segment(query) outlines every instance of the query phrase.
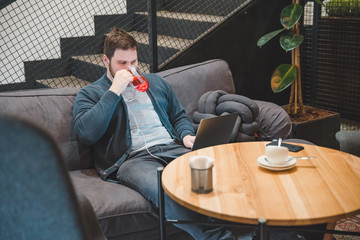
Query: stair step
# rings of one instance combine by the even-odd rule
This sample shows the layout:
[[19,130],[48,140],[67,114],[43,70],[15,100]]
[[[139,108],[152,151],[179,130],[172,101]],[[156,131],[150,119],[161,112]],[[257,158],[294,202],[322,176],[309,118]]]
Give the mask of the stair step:
[[86,55],[76,56],[72,56],[73,59],[85,62],[95,64],[93,65],[98,65],[103,66],[103,62],[102,58],[103,54],[94,54],[92,55]]
[[[104,66],[102,58],[103,56],[103,54],[95,54],[91,55],[75,56],[71,57],[76,60],[82,61],[88,63],[95,64],[93,65],[98,65],[103,67]],[[149,72],[150,68],[150,65],[145,63],[139,62],[139,68],[144,72]]]
[[216,15],[221,16],[225,16],[229,14],[237,7],[241,5],[248,0],[228,0],[224,1],[212,0],[197,0],[196,2],[184,1],[180,4],[178,0],[166,0],[163,5],[165,10],[176,12],[183,12],[205,14]]
[[[194,40],[180,38],[157,34],[157,41],[158,47],[170,48],[177,49],[179,50],[185,46],[190,46],[193,41]],[[132,31],[128,33],[133,36],[138,43],[149,45],[149,37],[148,33],[135,31]]]
[[[217,23],[225,19],[223,18],[225,17],[220,16],[204,14],[191,13],[179,12],[161,11],[157,11],[157,17],[168,18],[176,19],[181,20],[185,20],[201,22],[206,22]],[[142,15],[148,15],[148,12],[137,12],[137,14]]]
[[[163,35],[158,35],[157,38],[158,46],[169,48],[180,49],[185,46],[189,46],[193,41],[193,40],[186,39],[174,37]],[[129,32],[139,43],[148,44],[149,44],[149,38],[147,33],[146,33],[134,31],[133,32]]]
[[[187,13],[181,13],[165,11],[157,11],[157,34],[160,35],[171,36],[176,38],[185,39],[189,39],[193,40],[205,32],[216,24],[224,19],[224,18],[220,16],[199,14]],[[139,23],[143,23],[137,30],[141,32],[148,32],[148,25],[144,23],[147,23],[148,16],[148,12],[136,12],[134,19],[134,22]]]
[[[180,50],[185,48],[189,46],[193,43],[193,40],[158,34],[157,36],[158,50],[158,62],[159,64],[163,63]],[[150,58],[151,54],[149,44],[149,38],[148,33],[136,31],[131,31],[133,32],[128,32],[138,41],[138,52],[139,62],[150,63]],[[144,69],[149,70],[149,67],[144,67]]]
[[[106,70],[103,63],[102,50],[104,34],[100,34],[95,36],[69,38],[61,39],[61,48],[68,54],[62,56],[67,61],[61,64],[68,67],[58,75],[50,76],[55,78],[46,78],[49,76],[37,76],[39,85],[51,87],[57,87],[66,86],[80,88],[89,84],[95,81],[104,74]],[[179,52],[192,44],[197,37],[219,22],[223,21],[224,17],[216,15],[212,15],[193,13],[165,11],[157,11],[158,23],[158,64],[160,65]],[[149,38],[147,32],[148,25],[144,24],[135,31],[128,31],[139,43],[138,47],[139,57],[139,67],[145,73],[150,71],[150,57]],[[133,21],[137,23],[147,22],[148,12],[134,12]],[[129,18],[128,14],[116,16],[116,19],[124,20]],[[73,46],[77,46],[75,51],[71,50]],[[102,32],[98,25],[97,32]],[[68,74],[72,76],[62,77],[55,76],[63,76]],[[130,30],[131,26],[125,26]],[[66,59],[70,56],[70,62]]]
[[64,76],[66,77],[62,77],[46,79],[37,80],[37,83],[52,88],[68,87],[79,88],[79,89],[91,83],[78,78],[77,78],[73,76]]

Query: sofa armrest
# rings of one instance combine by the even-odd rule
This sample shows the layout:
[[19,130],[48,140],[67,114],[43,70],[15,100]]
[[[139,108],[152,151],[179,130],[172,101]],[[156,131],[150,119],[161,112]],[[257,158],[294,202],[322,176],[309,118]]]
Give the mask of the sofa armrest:
[[336,133],[335,137],[338,142],[340,145],[340,150],[357,156],[360,156],[360,131],[340,131]]
[[280,138],[285,139],[291,136],[292,130],[292,123],[290,118],[286,111],[281,107],[276,104],[270,102],[255,100],[256,103],[259,107],[259,112],[257,120],[259,124],[258,136],[261,140],[265,141]]

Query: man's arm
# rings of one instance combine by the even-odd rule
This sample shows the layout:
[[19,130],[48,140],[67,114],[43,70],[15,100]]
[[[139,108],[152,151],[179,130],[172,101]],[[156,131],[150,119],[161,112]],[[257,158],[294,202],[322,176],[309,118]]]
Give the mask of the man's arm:
[[133,78],[129,71],[123,69],[116,72],[114,78],[110,77],[112,83],[108,91],[103,92],[101,85],[91,85],[80,90],[74,102],[74,125],[77,135],[82,142],[91,145],[97,142],[105,133],[108,128],[115,110],[121,98],[120,96],[128,84]]
[[117,105],[120,100],[120,97],[112,91],[107,91],[100,97],[95,95],[95,92],[86,88],[81,90],[80,91],[75,100],[73,109],[74,119],[74,128],[79,140],[88,145],[92,145],[98,141],[103,136],[107,129]]
[[168,105],[168,109],[167,113],[170,121],[175,131],[175,132],[179,139],[183,141],[184,146],[191,148],[193,144],[195,137],[195,132],[192,124],[189,118],[186,116],[184,108],[182,107],[170,85],[163,80],[166,86],[167,94]]

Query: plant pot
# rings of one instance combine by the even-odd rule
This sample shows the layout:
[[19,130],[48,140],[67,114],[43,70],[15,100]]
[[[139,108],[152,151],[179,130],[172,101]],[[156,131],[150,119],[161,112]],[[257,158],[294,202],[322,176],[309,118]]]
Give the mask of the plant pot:
[[292,138],[295,138],[307,140],[315,144],[320,146],[327,147],[335,149],[339,149],[339,145],[335,138],[335,134],[340,130],[340,119],[341,121],[340,113],[334,112],[313,107],[306,106],[306,108],[310,108],[314,111],[325,112],[327,116],[324,116],[317,118],[300,122],[292,121]]

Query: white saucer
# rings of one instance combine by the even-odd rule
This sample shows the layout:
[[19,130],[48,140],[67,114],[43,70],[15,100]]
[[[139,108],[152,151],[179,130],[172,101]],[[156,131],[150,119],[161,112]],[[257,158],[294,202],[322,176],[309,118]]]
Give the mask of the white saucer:
[[257,159],[258,166],[271,170],[281,171],[290,169],[296,166],[296,159],[293,158],[289,156],[287,161],[286,161],[282,164],[273,164],[266,160],[266,159],[265,155],[261,156]]

